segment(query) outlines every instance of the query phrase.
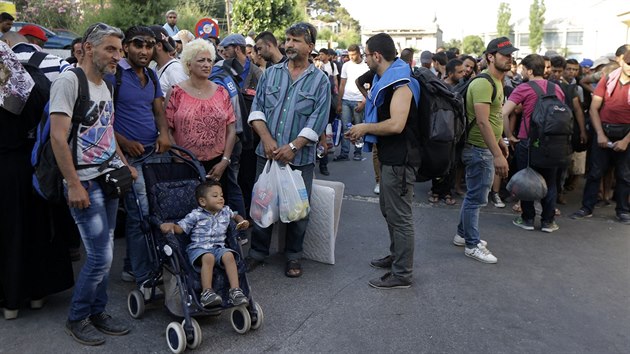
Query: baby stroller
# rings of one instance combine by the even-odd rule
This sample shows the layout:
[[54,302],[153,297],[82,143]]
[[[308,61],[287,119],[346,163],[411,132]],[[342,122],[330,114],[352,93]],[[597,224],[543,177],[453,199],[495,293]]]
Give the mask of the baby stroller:
[[[252,329],[259,329],[263,322],[263,314],[261,306],[252,299],[249,285],[245,274],[246,264],[233,221],[227,231],[226,246],[238,252],[237,263],[240,286],[249,301],[249,305],[234,307],[228,303],[229,282],[224,271],[218,267],[214,267],[213,280],[213,290],[223,298],[222,306],[212,308],[204,308],[200,303],[199,295],[201,290],[200,277],[189,263],[185,248],[190,241],[186,235],[162,234],[159,225],[165,222],[177,222],[198,206],[193,193],[197,185],[205,179],[205,171],[194,155],[185,149],[173,146],[167,157],[152,154],[142,161],[142,165],[149,205],[149,218],[142,221],[142,229],[145,235],[153,268],[149,278],[143,285],[145,289],[150,289],[150,296],[147,300],[143,293],[137,289],[130,292],[127,300],[129,312],[133,318],[139,318],[144,314],[146,304],[159,300],[162,296],[156,295],[156,287],[163,282],[165,290],[164,295],[165,305],[173,315],[185,318],[182,322],[171,322],[166,329],[166,342],[173,353],[182,353],[187,348],[196,349],[202,343],[202,330],[193,316],[213,315],[218,316],[225,309],[229,309],[231,324],[237,333],[243,334]],[[140,207],[136,196],[136,204]]]

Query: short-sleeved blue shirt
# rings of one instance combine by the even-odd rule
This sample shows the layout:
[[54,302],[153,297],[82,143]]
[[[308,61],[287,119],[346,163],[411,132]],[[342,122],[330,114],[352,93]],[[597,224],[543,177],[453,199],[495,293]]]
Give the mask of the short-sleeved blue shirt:
[[[128,139],[139,142],[144,145],[150,145],[154,144],[158,136],[158,132],[153,109],[153,101],[163,96],[159,83],[155,86],[148,71],[154,69],[145,68],[145,75],[147,75],[147,81],[146,86],[142,87],[139,77],[125,59],[121,59],[119,63],[123,70],[117,99],[114,103],[115,107],[115,111],[114,130]],[[116,87],[115,79],[112,75],[107,78],[112,80],[112,84]],[[157,77],[156,73],[152,72],[153,77]]]

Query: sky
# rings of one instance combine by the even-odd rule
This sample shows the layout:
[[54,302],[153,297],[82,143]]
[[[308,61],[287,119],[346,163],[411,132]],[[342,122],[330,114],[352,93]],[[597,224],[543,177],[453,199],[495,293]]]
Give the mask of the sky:
[[[437,22],[443,32],[443,39],[447,41],[454,38],[460,39],[469,34],[476,34],[496,30],[497,14],[500,0],[434,0],[430,1],[414,0],[339,0],[342,6],[346,8],[353,17],[358,20],[363,28],[369,28],[385,26],[407,27],[427,23],[431,23],[436,15]],[[567,6],[569,0],[545,0],[547,19],[554,17],[564,17],[568,14],[579,13],[581,6]],[[510,4],[512,16],[511,22],[523,17],[528,18],[531,0],[502,0]],[[580,3],[594,3],[602,0],[581,0]]]

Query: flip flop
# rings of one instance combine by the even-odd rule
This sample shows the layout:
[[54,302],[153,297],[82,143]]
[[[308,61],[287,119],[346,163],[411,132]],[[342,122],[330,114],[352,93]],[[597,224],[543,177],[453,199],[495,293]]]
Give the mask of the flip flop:
[[444,203],[447,205],[452,206],[450,205],[454,205],[458,202],[454,199],[453,199],[451,195],[445,195],[443,198]]
[[431,194],[428,199],[429,202],[432,203],[436,203],[440,201],[439,195],[437,194]]
[[302,271],[301,264],[299,260],[288,260],[286,264],[285,270],[285,274],[287,277],[294,278],[300,277],[302,275]]

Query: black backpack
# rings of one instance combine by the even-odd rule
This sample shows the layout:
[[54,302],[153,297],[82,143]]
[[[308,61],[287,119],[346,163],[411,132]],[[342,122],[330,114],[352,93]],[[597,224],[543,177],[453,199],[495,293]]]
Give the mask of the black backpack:
[[[63,187],[63,175],[59,169],[55,158],[50,139],[50,126],[49,103],[45,108],[40,122],[37,128],[36,141],[31,156],[31,163],[34,168],[33,185],[38,194],[42,196],[43,198],[52,202],[61,202],[64,200]],[[73,163],[76,169],[95,167],[92,165],[78,166],[77,156],[76,152],[77,148],[77,136],[79,125],[84,119],[89,107],[90,99],[88,79],[81,68],[69,69],[78,77],[78,95],[74,107],[71,119],[72,125],[68,140],[68,144],[73,143],[71,148]],[[110,92],[112,92],[112,88],[110,83],[105,81]]]
[[410,163],[418,168],[417,181],[424,181],[445,176],[457,164],[457,147],[465,133],[466,127],[463,100],[459,94],[452,91],[428,69],[421,68],[412,75],[419,83],[421,90],[420,101],[418,106],[417,123],[414,134],[417,145],[417,156],[410,154]]
[[[491,97],[491,103],[496,99],[497,92],[497,88],[494,81],[489,74],[485,73],[480,73],[471,79],[467,80],[467,81],[457,85],[454,90],[456,92],[461,96],[464,103],[463,106],[464,115],[466,115],[466,100],[467,92],[468,88],[472,82],[476,79],[482,78],[487,80],[491,84],[493,91]],[[466,119],[466,125],[465,138],[460,140],[465,143],[471,128],[476,120],[476,117],[468,117],[472,119]]]
[[557,97],[554,83],[547,81],[546,93],[544,93],[538,85],[532,82],[527,83],[536,93],[538,98],[531,116],[530,123],[526,130],[528,133],[529,142],[530,164],[537,167],[548,168],[567,166],[572,152],[571,143],[571,139],[573,132],[573,113],[571,108]]

